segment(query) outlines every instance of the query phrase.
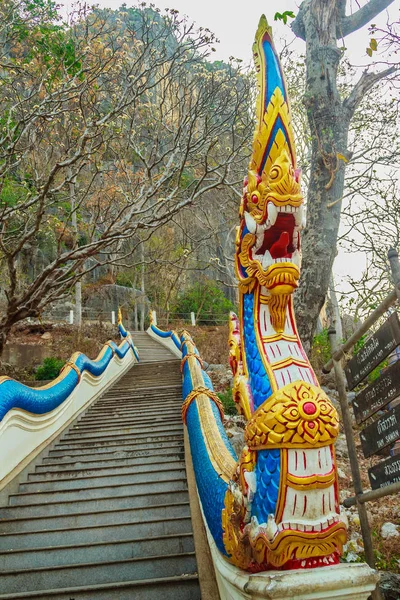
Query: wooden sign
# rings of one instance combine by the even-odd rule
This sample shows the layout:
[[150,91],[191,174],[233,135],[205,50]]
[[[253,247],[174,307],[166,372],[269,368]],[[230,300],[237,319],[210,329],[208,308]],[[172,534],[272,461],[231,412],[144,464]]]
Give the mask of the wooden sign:
[[400,455],[398,455],[381,462],[368,470],[368,473],[372,489],[376,489],[384,487],[396,482],[400,481]]
[[345,372],[350,390],[352,390],[400,344],[400,323],[397,313],[393,313],[381,327],[366,342],[364,346],[347,364],[345,368]]
[[358,393],[352,403],[356,422],[360,423],[364,421],[380,409],[384,407],[391,401],[400,395],[400,361],[398,361],[384,371],[376,381],[369,385]]
[[363,451],[365,457],[369,457],[387,446],[395,443],[400,437],[400,404],[393,409],[389,411],[383,416],[375,421],[364,429],[360,434]]

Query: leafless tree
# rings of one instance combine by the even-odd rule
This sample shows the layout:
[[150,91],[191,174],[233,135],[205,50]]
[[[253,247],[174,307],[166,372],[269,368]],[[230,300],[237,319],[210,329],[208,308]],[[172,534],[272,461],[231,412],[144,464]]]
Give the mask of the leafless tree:
[[[105,264],[124,265],[143,241],[186,207],[196,205],[204,195],[227,185],[237,161],[241,161],[251,133],[249,112],[245,110],[249,81],[234,65],[217,65],[207,61],[215,38],[206,30],[197,31],[192,24],[170,9],[165,15],[143,6],[114,12],[106,10],[77,15],[67,26],[55,24],[54,15],[45,20],[43,15],[30,12],[30,4],[7,0],[0,8],[2,45],[0,108],[1,115],[0,148],[0,261],[6,305],[0,324],[0,354],[13,324],[24,318],[38,316],[45,307],[68,294],[73,287],[88,271]],[[46,237],[51,241],[52,257],[33,279],[26,278],[22,268],[23,256],[30,253]]]
[[398,68],[398,64],[376,71],[366,69],[348,93],[342,98],[338,84],[339,67],[344,55],[342,40],[352,33],[367,25],[382,11],[391,4],[393,0],[370,0],[357,8],[350,14],[345,14],[350,4],[347,0],[303,0],[292,26],[294,33],[306,42],[306,87],[304,97],[312,140],[311,164],[307,200],[307,224],[303,237],[303,261],[301,285],[295,298],[300,334],[307,350],[310,348],[318,316],[327,294],[333,262],[335,257],[345,183],[346,165],[351,158],[349,146],[349,131],[357,108],[367,93],[381,81],[393,76]]

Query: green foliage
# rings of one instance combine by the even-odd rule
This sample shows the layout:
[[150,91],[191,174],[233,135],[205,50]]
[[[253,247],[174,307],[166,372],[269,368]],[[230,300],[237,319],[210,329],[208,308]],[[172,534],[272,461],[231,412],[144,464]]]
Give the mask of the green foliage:
[[226,390],[217,394],[222,403],[224,410],[225,415],[236,415],[238,414],[235,402],[234,402],[231,388],[227,388]]
[[131,277],[127,274],[123,272],[122,273],[118,273],[116,277],[116,284],[122,286],[130,288],[133,288]]
[[193,171],[193,169],[184,169],[180,178],[180,186],[183,190],[184,189],[188,188],[195,180],[195,175]]
[[[82,64],[76,54],[76,45],[74,40],[68,38],[66,33],[57,26],[40,27],[39,38],[36,43],[42,55],[44,61],[49,68],[54,64],[54,60],[63,65],[69,75],[75,75],[80,71]],[[62,75],[61,69],[56,75]]]
[[64,361],[55,357],[48,357],[43,360],[43,364],[36,369],[35,378],[37,380],[43,381],[44,380],[51,380],[56,378],[59,374],[61,369],[64,365]]
[[31,24],[37,24],[50,23],[60,19],[57,8],[57,4],[52,0],[20,0],[18,4],[18,13],[13,15],[14,20],[10,25],[13,31],[18,34],[18,39],[21,41],[29,37],[31,30]]
[[218,284],[211,280],[204,280],[197,283],[187,290],[176,302],[173,313],[176,315],[188,314],[192,312],[195,313],[198,324],[207,324],[212,325],[222,321],[234,307],[232,303],[224,295]]
[[373,53],[377,51],[378,45],[377,40],[373,38],[371,38],[369,46],[366,48],[366,52],[368,55],[368,56],[372,57]]
[[314,337],[311,354],[311,362],[314,368],[317,370],[321,369],[323,365],[329,361],[331,357],[331,351],[327,327]]
[[353,355],[356,355],[360,349],[361,350],[364,347],[367,336],[365,333],[355,344],[353,348]]
[[21,198],[21,189],[19,185],[15,181],[11,179],[4,179],[4,180],[0,194],[0,206],[5,205],[10,207],[16,205]]
[[382,370],[387,367],[388,363],[388,360],[386,359],[375,368],[368,376],[368,383],[371,383],[378,379],[380,375]]
[[289,17],[290,18],[295,18],[295,14],[291,11],[286,11],[282,13],[276,12],[274,16],[274,20],[276,21],[281,20],[286,26]]
[[389,571],[398,572],[399,566],[399,555],[394,554],[390,556],[388,556],[378,550],[374,550],[375,560],[375,568],[381,571]]

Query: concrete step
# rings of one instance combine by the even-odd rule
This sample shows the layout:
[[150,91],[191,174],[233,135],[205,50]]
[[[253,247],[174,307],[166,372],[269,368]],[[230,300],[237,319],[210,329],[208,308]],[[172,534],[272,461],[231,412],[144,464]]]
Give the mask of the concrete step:
[[[141,410],[155,413],[154,407],[160,403],[159,393],[152,396],[146,394],[145,396],[141,394],[124,397],[122,402],[120,396],[108,399],[96,405],[92,408],[91,413],[98,413],[104,411],[115,410],[128,411],[137,411]],[[182,404],[181,386],[179,386],[174,394],[163,396],[162,409],[175,409]]]
[[85,457],[96,456],[103,457],[103,455],[108,455],[122,457],[131,457],[148,456],[153,455],[150,453],[158,452],[163,450],[168,451],[178,450],[183,452],[183,435],[181,436],[173,436],[167,440],[163,437],[158,438],[149,442],[141,440],[137,442],[134,441],[116,444],[108,443],[101,446],[97,444],[87,445],[80,447],[76,445],[71,446],[67,444],[59,446],[58,444],[50,450],[48,457],[51,461],[61,459],[69,459],[75,456]]
[[155,434],[144,434],[143,436],[137,435],[132,440],[132,436],[118,436],[112,436],[108,439],[90,440],[84,440],[80,442],[76,440],[65,440],[59,442],[54,446],[54,450],[61,450],[64,452],[70,449],[76,449],[82,450],[90,448],[112,446],[117,447],[123,447],[127,445],[136,446],[145,444],[151,447],[153,447],[155,443],[183,440],[183,433],[182,428],[173,434],[167,434],[163,432],[159,432]]
[[155,416],[164,417],[164,415],[175,414],[179,414],[182,402],[182,398],[171,401],[167,404],[159,411],[155,410],[154,407],[136,406],[131,407],[117,406],[105,408],[98,407],[98,409],[88,411],[78,421],[78,423],[92,420],[94,416],[100,421],[106,419],[113,418],[124,418],[148,420]]
[[128,522],[119,524],[97,525],[90,527],[46,530],[0,534],[0,551],[42,547],[101,542],[110,542],[139,538],[148,538],[157,536],[186,533],[192,533],[190,516],[173,518],[134,523]]
[[148,469],[157,468],[161,464],[181,461],[185,458],[177,452],[165,453],[161,454],[155,454],[148,456],[133,458],[126,457],[116,458],[102,458],[82,461],[80,457],[76,457],[76,460],[62,463],[47,461],[46,463],[36,466],[35,474],[44,473],[57,473],[73,471],[86,471],[91,469],[95,470],[105,468],[109,469],[116,467],[118,472],[120,472],[120,468],[135,465],[139,468],[148,465]]
[[56,463],[61,464],[64,462],[71,462],[77,460],[85,461],[100,460],[107,460],[133,458],[150,457],[160,456],[163,452],[165,456],[172,455],[181,456],[184,452],[183,439],[174,441],[154,443],[155,444],[144,444],[132,445],[128,444],[117,446],[109,446],[102,448],[88,449],[84,451],[77,449],[65,451],[59,450],[50,451],[49,456],[43,459],[43,464],[50,463]]
[[[143,398],[144,395],[158,397],[161,402],[165,391],[166,395],[170,392],[176,392],[176,396],[181,391],[182,385],[181,380],[177,379],[176,383],[164,385],[155,385],[153,381],[153,385],[141,386],[137,385],[131,386],[128,391],[125,386],[120,388],[112,388],[112,392],[110,391],[99,399],[98,403],[102,404],[110,398],[119,399],[120,403],[125,403],[126,400],[132,397],[134,398],[140,396]],[[162,396],[160,399],[161,393],[162,389]]]
[[57,590],[44,590],[40,592],[21,592],[13,594],[0,594],[0,600],[22,600],[26,599],[33,600],[151,600],[201,600],[197,575],[184,575],[176,577],[122,582],[114,582],[110,584],[76,587],[70,587]]
[[96,416],[89,414],[78,421],[77,425],[71,428],[71,431],[76,429],[99,427],[110,425],[125,424],[129,425],[140,424],[145,424],[172,419],[177,419],[181,417],[180,412],[175,409],[157,413],[153,412],[146,415],[143,411],[139,411],[135,414],[129,413],[121,414],[117,411],[104,415],[98,415]]
[[149,420],[155,416],[163,417],[169,415],[175,415],[180,413],[182,402],[182,398],[179,399],[167,404],[159,411],[155,411],[153,407],[149,408],[148,406],[126,407],[117,406],[105,408],[105,407],[86,412],[82,418],[77,423],[92,421],[95,419],[99,421],[113,419],[134,419]]
[[118,582],[129,580],[146,579],[152,578],[156,572],[159,577],[170,577],[196,573],[196,560],[193,552],[160,556],[142,557],[115,561],[98,563],[83,563],[79,565],[65,565],[61,566],[9,571],[0,571],[0,588],[3,593],[16,593],[22,589],[26,591],[43,590],[51,588],[64,588],[73,584],[79,586]]
[[118,425],[106,427],[101,427],[91,430],[86,430],[79,427],[75,428],[63,436],[62,440],[68,441],[77,440],[89,440],[93,438],[108,439],[125,439],[128,437],[135,437],[140,434],[142,437],[147,434],[151,435],[162,432],[170,433],[172,431],[183,431],[183,425],[181,419],[175,419],[173,420],[163,421],[162,423],[143,425],[139,424],[130,426],[124,426]]
[[[131,395],[137,395],[140,393],[142,397],[153,395],[156,395],[156,386],[157,380],[162,380],[162,389],[165,389],[166,393],[176,393],[177,389],[181,387],[181,376],[178,374],[173,377],[167,377],[164,373],[156,377],[141,378],[140,380],[136,380],[134,384],[126,384],[122,387],[111,388],[108,392],[106,392],[99,401],[101,402],[108,398],[118,399],[123,403],[125,399],[125,395],[126,393],[128,398]],[[160,390],[160,385],[157,389]]]
[[[174,403],[181,400],[182,388],[181,384],[175,384],[168,390],[164,390],[164,388],[155,388],[154,390],[148,390],[144,388],[138,389],[137,390],[130,388],[124,391],[120,391],[111,395],[103,396],[92,407],[92,409],[102,407],[106,405],[110,405],[114,407],[124,408],[127,404],[132,405],[140,404],[147,405],[147,408],[155,407],[154,401],[161,405],[160,407],[163,408],[169,403]],[[160,399],[160,390],[162,389],[162,399]],[[147,402],[148,399],[152,400],[153,402]]]
[[10,505],[34,504],[58,501],[61,502],[71,500],[92,499],[104,497],[110,497],[132,495],[142,495],[145,489],[150,493],[154,493],[170,491],[186,491],[187,487],[186,476],[179,478],[146,483],[145,487],[143,483],[131,483],[99,486],[65,490],[57,490],[41,492],[27,492],[10,495],[9,500]]
[[141,369],[137,369],[128,374],[126,378],[122,379],[106,391],[107,395],[123,390],[134,390],[138,388],[145,387],[152,389],[163,387],[169,388],[170,382],[179,383],[180,367],[179,364],[174,367],[170,365],[170,370],[166,371],[155,371],[154,366],[149,369],[153,374],[150,372],[142,372]]
[[182,420],[180,415],[175,412],[169,415],[164,416],[153,416],[152,418],[140,420],[135,418],[108,418],[100,421],[99,419],[90,419],[89,421],[81,422],[69,430],[69,434],[73,436],[77,434],[84,435],[85,437],[97,432],[102,432],[106,434],[116,431],[121,431],[126,432],[132,428],[138,431],[149,430],[153,432],[155,428],[182,425]]
[[89,408],[88,411],[93,412],[105,410],[111,408],[118,410],[133,409],[140,406],[145,410],[154,412],[158,406],[162,411],[173,406],[182,401],[182,393],[181,386],[176,386],[173,391],[163,393],[161,403],[160,400],[160,388],[158,392],[144,394],[140,391],[136,393],[130,391],[120,392],[117,396],[108,397],[104,396]]
[[136,443],[144,440],[148,442],[156,441],[161,438],[167,439],[174,435],[182,435],[183,429],[183,424],[173,426],[157,428],[153,431],[142,431],[142,433],[134,432],[120,435],[103,433],[101,437],[87,435],[83,436],[65,437],[55,446],[58,447],[68,445],[72,446],[78,444],[81,446],[95,444],[103,445],[109,443],[118,443],[126,441],[130,442],[134,439]]
[[193,535],[189,533],[184,534],[176,534],[151,538],[133,539],[109,542],[109,541],[61,546],[41,547],[30,549],[11,550],[7,552],[0,553],[0,564],[4,570],[24,569],[50,566],[59,566],[69,564],[78,564],[88,562],[104,562],[146,556],[160,555],[160,547],[165,554],[174,554],[190,552],[194,551]]
[[[99,407],[87,412],[84,417],[85,421],[92,421],[97,418],[100,421],[112,418],[121,418],[133,419],[140,418],[143,420],[150,420],[152,417],[157,416],[163,417],[164,415],[173,414],[175,415],[180,414],[182,403],[182,396],[178,400],[174,400],[165,404],[162,410],[156,412],[153,407],[143,405],[137,406],[119,406]],[[156,398],[153,402],[157,402]]]
[[147,463],[140,465],[119,465],[117,469],[113,466],[109,467],[103,464],[95,468],[90,469],[79,468],[61,472],[59,470],[53,471],[50,470],[43,472],[29,474],[28,481],[47,480],[54,480],[70,478],[75,478],[111,475],[117,474],[142,473],[147,473],[163,471],[165,470],[185,467],[185,463],[182,461],[172,461],[156,463]]
[[[174,379],[168,379],[166,374],[160,374],[158,379],[154,377],[149,380],[142,380],[138,377],[130,382],[126,382],[122,385],[117,387],[111,387],[100,397],[98,401],[102,401],[108,398],[115,398],[119,397],[123,403],[125,396],[138,395],[138,390],[143,392],[144,389],[146,393],[141,395],[150,396],[157,395],[157,390],[163,389],[167,395],[177,393],[181,383],[181,374],[179,373],[174,375]],[[165,381],[165,385],[156,385],[161,379],[163,384]]]
[[117,510],[127,508],[131,509],[136,508],[182,503],[188,502],[188,493],[185,491],[171,491],[152,493],[147,492],[133,496],[128,496],[104,497],[86,500],[84,499],[80,500],[47,502],[46,504],[29,504],[8,506],[0,509],[0,513],[1,519],[9,519],[45,516],[49,516],[69,514],[99,512],[107,510]]
[[166,518],[181,517],[190,516],[190,509],[188,501],[182,503],[153,506],[143,506],[136,508],[116,508],[95,512],[91,512],[85,513],[75,512],[71,514],[60,514],[52,516],[48,515],[19,517],[14,519],[2,519],[0,522],[0,533],[28,532],[33,531],[59,529],[65,529],[79,527],[90,527],[96,525],[108,525],[129,522],[133,523]]
[[159,471],[145,472],[137,472],[135,467],[128,468],[128,472],[122,474],[115,470],[110,474],[97,474],[90,476],[71,478],[61,476],[51,480],[39,479],[20,484],[19,489],[20,492],[44,492],[62,490],[60,491],[75,489],[95,488],[99,486],[103,487],[109,485],[144,484],[151,482],[163,481],[185,477],[186,473],[184,466],[171,467],[167,464],[161,465]]

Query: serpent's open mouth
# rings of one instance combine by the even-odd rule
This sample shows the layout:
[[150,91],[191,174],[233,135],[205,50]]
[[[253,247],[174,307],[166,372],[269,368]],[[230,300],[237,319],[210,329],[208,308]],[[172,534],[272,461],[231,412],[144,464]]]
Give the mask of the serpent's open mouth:
[[303,213],[303,207],[294,207],[290,205],[285,205],[278,207],[269,201],[267,208],[267,217],[261,225],[246,211],[245,218],[247,229],[252,233],[256,235],[256,241],[252,249],[252,258],[259,261],[265,271],[271,265],[280,262],[291,262],[300,267],[301,258],[300,249],[300,232],[302,227]]

